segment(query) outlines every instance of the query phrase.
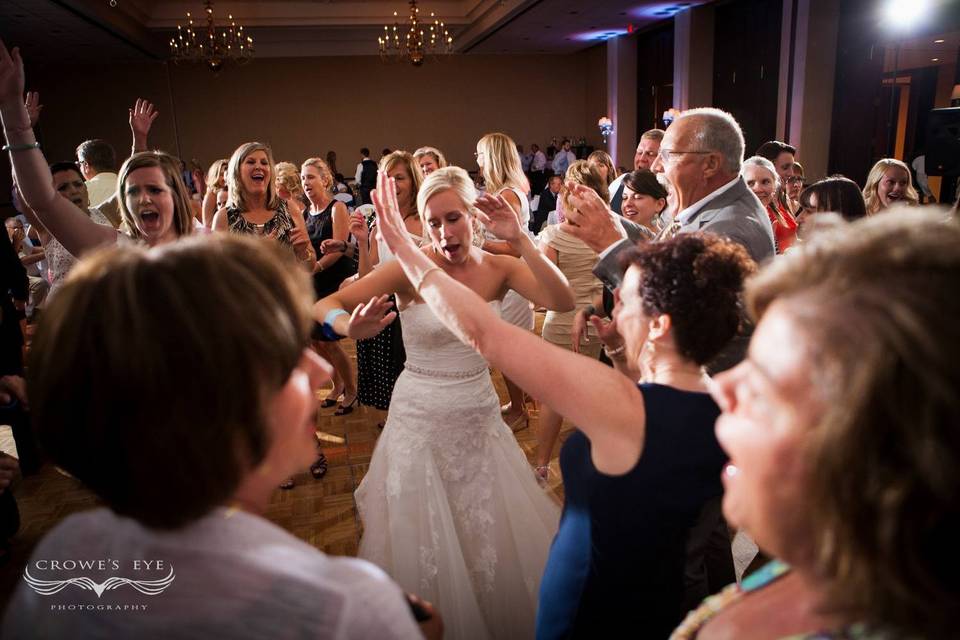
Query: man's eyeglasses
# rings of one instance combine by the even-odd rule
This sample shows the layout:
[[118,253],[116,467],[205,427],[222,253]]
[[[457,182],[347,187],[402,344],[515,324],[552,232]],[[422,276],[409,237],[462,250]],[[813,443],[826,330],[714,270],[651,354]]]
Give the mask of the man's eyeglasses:
[[677,150],[662,148],[659,151],[658,156],[663,163],[666,164],[679,158],[679,156],[687,154],[696,154],[703,155],[712,153],[711,151],[695,150]]

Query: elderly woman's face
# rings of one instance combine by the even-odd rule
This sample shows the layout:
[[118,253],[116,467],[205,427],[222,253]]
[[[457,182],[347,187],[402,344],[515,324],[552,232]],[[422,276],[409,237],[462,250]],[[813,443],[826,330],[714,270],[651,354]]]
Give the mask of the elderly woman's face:
[[747,358],[735,368],[716,377],[712,394],[723,412],[716,424],[716,436],[731,460],[723,472],[724,487],[723,512],[730,526],[744,529],[765,552],[790,560],[805,552],[803,541],[808,520],[805,489],[808,470],[804,455],[805,442],[824,409],[811,384],[814,374],[804,336],[782,302],[775,302],[761,320],[752,338]]
[[745,164],[742,169],[743,176],[748,186],[758,198],[763,205],[767,207],[771,204],[776,188],[776,176],[767,169],[759,165]]

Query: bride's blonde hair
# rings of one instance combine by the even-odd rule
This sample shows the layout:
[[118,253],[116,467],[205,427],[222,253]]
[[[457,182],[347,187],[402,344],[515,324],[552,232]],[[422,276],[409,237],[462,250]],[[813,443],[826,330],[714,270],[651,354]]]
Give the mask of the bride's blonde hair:
[[482,246],[483,240],[483,227],[476,215],[477,210],[474,204],[478,195],[474,183],[465,170],[455,166],[448,166],[434,171],[425,178],[417,194],[417,209],[421,217],[425,236],[427,232],[428,226],[425,216],[425,207],[428,200],[439,193],[445,191],[453,191],[462,202],[471,217],[471,224],[473,231],[473,246]]

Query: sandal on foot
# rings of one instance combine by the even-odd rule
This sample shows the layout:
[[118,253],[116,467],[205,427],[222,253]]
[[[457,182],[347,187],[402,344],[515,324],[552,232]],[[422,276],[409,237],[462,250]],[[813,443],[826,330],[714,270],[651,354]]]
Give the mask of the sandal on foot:
[[346,405],[341,403],[338,407],[338,409],[334,412],[333,416],[342,416],[350,414],[354,411],[354,406],[359,406],[359,396],[355,396],[355,398],[351,402]]
[[316,479],[320,479],[324,477],[328,470],[328,462],[326,456],[321,452],[319,452],[319,457],[309,468],[312,476]]
[[291,478],[278,485],[281,490],[289,490],[295,487],[295,481]]
[[550,469],[549,465],[540,465],[535,467],[535,472],[537,476],[538,481],[544,484],[548,482],[549,477]]

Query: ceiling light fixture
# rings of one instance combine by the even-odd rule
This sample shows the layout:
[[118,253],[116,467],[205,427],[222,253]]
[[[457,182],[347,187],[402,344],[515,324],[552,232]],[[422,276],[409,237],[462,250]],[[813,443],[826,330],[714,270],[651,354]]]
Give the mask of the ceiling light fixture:
[[195,29],[194,21],[191,13],[187,12],[187,24],[185,28],[178,24],[176,37],[170,39],[171,58],[175,62],[201,62],[216,74],[226,63],[243,63],[249,61],[254,52],[253,39],[245,35],[243,26],[238,26],[234,20],[232,15],[228,15],[229,24],[219,29],[215,25],[212,0],[206,0],[204,8],[206,15],[206,28]]
[[[384,34],[378,38],[378,47],[382,59],[409,62],[415,66],[421,66],[429,54],[435,55],[452,53],[453,39],[443,22],[436,18],[433,12],[429,17],[434,21],[430,24],[424,24],[419,21],[419,9],[416,0],[409,0],[409,26],[403,28],[395,22],[392,27],[384,25]],[[394,19],[399,16],[394,11]]]

